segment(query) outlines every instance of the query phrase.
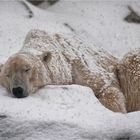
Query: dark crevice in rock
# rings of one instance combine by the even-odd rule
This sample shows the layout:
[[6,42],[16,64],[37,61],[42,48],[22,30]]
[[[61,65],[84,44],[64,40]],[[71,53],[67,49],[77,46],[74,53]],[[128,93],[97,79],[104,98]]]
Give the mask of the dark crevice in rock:
[[42,3],[43,2],[45,1],[43,0],[27,0],[27,1],[36,6]]
[[75,32],[75,29],[68,24],[69,23],[64,23],[63,25],[68,28],[71,32]]
[[129,15],[124,18],[124,20],[130,23],[135,23],[140,24],[140,15],[138,15],[138,13],[134,11],[132,7],[130,6],[128,6],[129,11],[130,11]]
[[52,5],[59,1],[60,0],[27,0],[27,1],[36,6],[37,6],[42,3],[45,2],[46,2],[50,5]]
[[26,17],[30,18],[34,17],[34,14],[28,5],[23,1],[19,1],[26,9],[28,13],[28,16]]
[[0,115],[0,120],[3,119],[7,118],[7,116],[5,115]]

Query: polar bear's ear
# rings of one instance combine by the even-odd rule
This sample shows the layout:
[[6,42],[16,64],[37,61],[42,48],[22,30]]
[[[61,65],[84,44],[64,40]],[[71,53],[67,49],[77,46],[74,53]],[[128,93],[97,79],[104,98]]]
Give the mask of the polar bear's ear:
[[44,62],[50,62],[50,61],[52,57],[52,56],[51,52],[47,52],[49,51],[45,52],[41,55],[41,60]]

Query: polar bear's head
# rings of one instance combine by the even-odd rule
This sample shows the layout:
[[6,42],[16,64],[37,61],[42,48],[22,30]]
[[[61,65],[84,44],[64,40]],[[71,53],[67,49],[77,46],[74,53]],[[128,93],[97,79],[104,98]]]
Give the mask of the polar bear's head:
[[46,69],[44,65],[44,63],[48,63],[49,59],[50,61],[51,54],[47,52],[46,52],[44,53],[38,57],[32,55],[27,53],[23,54],[18,53],[9,58],[6,63],[5,63],[1,69],[1,85],[5,87],[8,91],[9,92],[13,95],[18,98],[22,98],[27,96],[31,93],[33,93],[41,87],[47,84],[46,75]]

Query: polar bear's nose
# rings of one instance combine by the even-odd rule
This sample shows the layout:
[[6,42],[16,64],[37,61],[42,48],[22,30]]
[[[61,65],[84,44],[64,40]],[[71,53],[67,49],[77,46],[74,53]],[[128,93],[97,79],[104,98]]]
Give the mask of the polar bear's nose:
[[14,96],[18,98],[22,98],[25,97],[23,88],[19,87],[15,87],[17,88],[13,88],[12,91]]

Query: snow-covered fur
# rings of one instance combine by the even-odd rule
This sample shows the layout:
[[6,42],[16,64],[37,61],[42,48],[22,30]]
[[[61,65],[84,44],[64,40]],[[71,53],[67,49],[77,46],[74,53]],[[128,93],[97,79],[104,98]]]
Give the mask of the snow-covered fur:
[[[4,73],[6,69],[9,69],[9,65],[14,58],[16,64],[19,65],[16,60],[20,57],[24,63],[28,63],[32,69],[35,69],[34,76],[32,73],[32,80],[28,79],[25,81],[28,81],[28,86],[25,87],[29,88],[32,87],[32,89],[28,90],[31,93],[35,92],[36,90],[45,85],[57,85],[76,84],[88,86],[93,90],[96,96],[103,105],[113,111],[118,112],[126,112],[125,105],[125,99],[119,87],[119,84],[116,77],[115,72],[117,63],[117,59],[108,53],[100,49],[95,48],[92,43],[87,42],[76,36],[78,35],[69,35],[49,34],[43,31],[39,30],[31,30],[27,35],[24,44],[22,48],[18,53],[13,56],[9,58],[4,67],[3,72]],[[1,81],[5,81],[4,79]]]
[[128,52],[121,61],[119,65],[118,66],[118,77],[120,82],[121,88],[125,96],[126,100],[126,107],[128,112],[135,111],[136,111],[140,110],[140,49],[136,49],[136,50]]

